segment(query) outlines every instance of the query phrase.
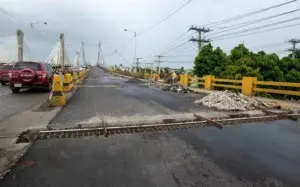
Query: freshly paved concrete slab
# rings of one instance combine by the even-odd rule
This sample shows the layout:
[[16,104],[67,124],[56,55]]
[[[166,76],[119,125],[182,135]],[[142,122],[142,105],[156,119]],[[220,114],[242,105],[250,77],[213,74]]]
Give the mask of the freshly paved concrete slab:
[[299,150],[300,142],[299,134],[300,130],[298,123],[291,121],[280,121],[268,124],[248,124],[226,127],[222,130],[216,128],[194,129],[162,133],[128,134],[97,138],[93,137],[77,139],[62,139],[39,141],[34,144],[11,172],[0,183],[0,187],[36,187],[45,186],[52,187],[61,186],[86,187],[99,186],[150,187],[161,186],[168,187],[181,186],[185,187],[197,186],[260,187],[299,186],[300,164]]

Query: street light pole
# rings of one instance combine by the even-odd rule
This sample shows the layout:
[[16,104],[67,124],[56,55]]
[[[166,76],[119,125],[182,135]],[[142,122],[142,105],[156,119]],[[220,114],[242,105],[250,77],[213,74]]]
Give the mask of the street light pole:
[[33,28],[33,25],[40,24],[48,25],[47,24],[47,22],[32,22],[34,23],[30,23],[30,27]]
[[137,46],[137,36],[136,32],[134,32],[135,44],[135,49],[134,58],[138,57],[136,56]]
[[[134,33],[134,38],[135,42],[134,49],[134,59],[138,58],[137,57],[137,32],[135,31],[130,30],[126,29],[123,30],[126,31]],[[134,64],[133,62],[133,66],[134,68]]]

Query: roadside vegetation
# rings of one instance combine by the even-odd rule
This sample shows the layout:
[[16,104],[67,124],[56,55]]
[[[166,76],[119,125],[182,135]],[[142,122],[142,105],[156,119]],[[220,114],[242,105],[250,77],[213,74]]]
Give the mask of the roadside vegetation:
[[[231,50],[230,54],[228,55],[222,51],[219,47],[215,48],[210,44],[204,46],[195,59],[194,63],[193,74],[199,77],[207,75],[213,75],[218,78],[241,80],[243,76],[257,77],[258,80],[263,81],[295,82],[300,82],[300,52],[296,52],[295,59],[293,59],[291,54],[285,57],[281,58],[276,54],[268,54],[264,51],[260,51],[256,53],[251,51],[242,44],[239,45]],[[268,97],[273,97],[285,99],[299,99],[300,97],[273,94],[261,93],[257,93],[257,95]],[[296,90],[296,88],[287,88],[291,90]],[[261,86],[267,88],[269,86]]]
[[225,53],[218,47],[214,49],[212,45],[209,44],[204,47],[195,59],[193,73],[198,76],[201,77],[205,75],[213,75],[219,78],[223,78],[241,80],[243,76],[248,76],[257,77],[258,80],[268,81],[295,82],[300,82],[300,52],[296,53],[296,58],[293,60],[291,55],[281,58],[276,54],[268,54],[264,51],[260,51],[256,53],[252,52],[248,49],[242,44],[239,45],[233,49],[231,51],[229,55]]

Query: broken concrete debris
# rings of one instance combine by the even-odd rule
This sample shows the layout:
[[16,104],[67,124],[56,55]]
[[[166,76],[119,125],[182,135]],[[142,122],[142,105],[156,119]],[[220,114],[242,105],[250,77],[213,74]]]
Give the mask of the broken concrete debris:
[[149,81],[143,85],[148,86],[153,86],[159,88],[161,88],[161,90],[166,91],[170,91],[180,93],[189,93],[191,92],[189,88],[185,88],[181,85],[178,83],[170,84],[166,84],[162,82],[156,81]]
[[187,88],[182,87],[180,84],[173,84],[169,85],[165,85],[160,88],[164,91],[169,91],[181,93],[190,93],[190,90]]
[[261,109],[266,108],[266,104],[254,98],[246,96],[226,90],[227,91],[224,91],[214,92],[199,100],[196,100],[194,103],[203,105],[210,108],[214,108],[223,110],[234,111],[245,111],[250,110]]

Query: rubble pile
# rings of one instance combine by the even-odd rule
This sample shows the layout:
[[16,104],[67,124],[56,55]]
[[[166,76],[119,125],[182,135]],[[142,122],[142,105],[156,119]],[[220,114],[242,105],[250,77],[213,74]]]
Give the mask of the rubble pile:
[[237,111],[235,110],[244,111],[250,110],[261,109],[266,108],[266,104],[255,99],[255,98],[244,96],[244,95],[232,92],[225,90],[227,91],[214,92],[199,100],[194,101],[194,103],[203,105],[210,108],[214,108],[224,110],[232,110]]
[[162,82],[157,81],[153,81],[151,80],[147,82],[143,85],[146,86],[151,86],[159,88],[161,88],[161,90],[165,91],[169,91],[181,93],[189,93],[191,92],[189,88],[184,88],[178,83],[170,84],[166,84]]
[[184,88],[179,84],[173,84],[169,85],[165,85],[160,88],[164,91],[169,91],[181,93],[190,93],[190,90],[188,88]]
[[164,84],[160,82],[156,81],[153,81],[151,80],[143,84],[143,86],[148,87],[152,86],[153,87],[159,88],[163,87]]

